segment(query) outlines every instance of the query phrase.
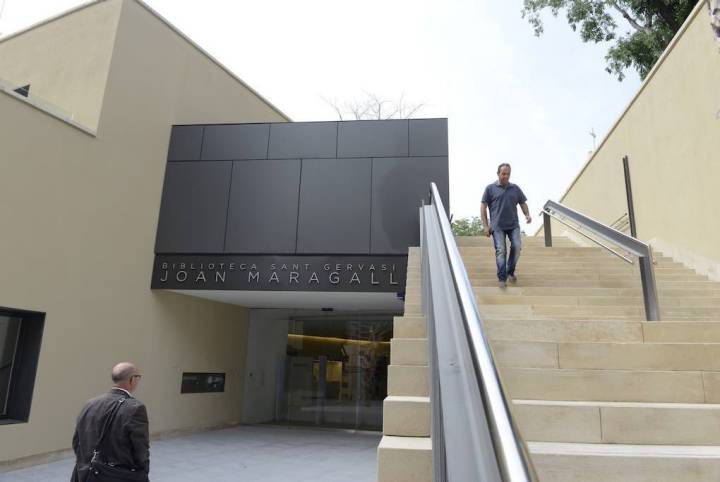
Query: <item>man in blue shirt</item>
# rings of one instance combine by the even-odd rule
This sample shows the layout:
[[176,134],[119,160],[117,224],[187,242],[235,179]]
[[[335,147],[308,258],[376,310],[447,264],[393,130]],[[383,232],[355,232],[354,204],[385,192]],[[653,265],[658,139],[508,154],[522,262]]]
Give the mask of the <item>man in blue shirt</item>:
[[[489,237],[492,233],[496,253],[497,273],[500,288],[505,288],[507,282],[515,283],[517,279],[515,272],[521,249],[521,233],[517,213],[517,205],[519,204],[529,225],[531,218],[524,193],[518,186],[509,182],[511,167],[507,162],[499,165],[497,173],[498,181],[487,186],[482,197],[481,214],[485,235]],[[506,236],[510,239],[510,247],[509,256],[507,256]],[[488,223],[487,207],[490,211],[490,223]]]

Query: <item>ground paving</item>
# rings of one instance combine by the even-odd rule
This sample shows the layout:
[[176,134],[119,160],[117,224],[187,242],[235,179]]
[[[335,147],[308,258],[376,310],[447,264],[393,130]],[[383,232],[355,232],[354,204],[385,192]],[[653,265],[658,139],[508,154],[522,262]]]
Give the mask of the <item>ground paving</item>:
[[[151,482],[202,482],[206,481],[223,482],[297,481],[332,482],[351,480],[359,482],[376,481],[376,453],[381,434],[372,432],[361,432],[258,425],[229,428],[152,442],[151,450]],[[43,482],[68,481],[73,465],[72,458],[8,472],[0,473],[0,482]]]

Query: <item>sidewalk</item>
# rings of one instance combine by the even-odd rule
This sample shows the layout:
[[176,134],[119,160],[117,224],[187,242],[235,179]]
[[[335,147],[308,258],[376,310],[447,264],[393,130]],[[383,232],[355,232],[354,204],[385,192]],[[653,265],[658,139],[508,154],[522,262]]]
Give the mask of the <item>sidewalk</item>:
[[[365,432],[353,433],[349,431],[275,426],[241,426],[153,442],[151,448],[151,482],[228,481],[256,482],[265,481],[290,481],[337,482],[351,480],[355,482],[376,482],[376,449],[382,434]],[[74,460],[68,459],[46,464],[0,474],[0,482],[65,482],[69,480]]]

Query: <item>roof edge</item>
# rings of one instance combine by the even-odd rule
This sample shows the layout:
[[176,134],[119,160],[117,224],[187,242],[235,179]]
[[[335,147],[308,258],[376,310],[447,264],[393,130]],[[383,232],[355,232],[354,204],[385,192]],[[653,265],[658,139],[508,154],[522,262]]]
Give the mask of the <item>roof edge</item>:
[[50,23],[70,15],[76,12],[100,3],[106,2],[108,0],[92,0],[89,1],[55,15],[42,20],[22,29],[4,36],[0,37],[0,43],[19,36],[32,30]]

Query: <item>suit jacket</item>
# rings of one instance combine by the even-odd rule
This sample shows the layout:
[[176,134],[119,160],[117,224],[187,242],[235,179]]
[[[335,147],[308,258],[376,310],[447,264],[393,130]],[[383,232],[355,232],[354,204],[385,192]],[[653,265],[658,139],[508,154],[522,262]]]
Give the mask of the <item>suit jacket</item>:
[[76,455],[76,465],[72,480],[76,480],[76,474],[78,468],[89,464],[101,433],[103,425],[109,413],[122,397],[126,399],[118,411],[103,440],[100,457],[101,461],[149,473],[149,436],[147,411],[143,403],[119,389],[113,388],[107,393],[86,402],[77,419],[76,428],[73,438],[73,448]]

